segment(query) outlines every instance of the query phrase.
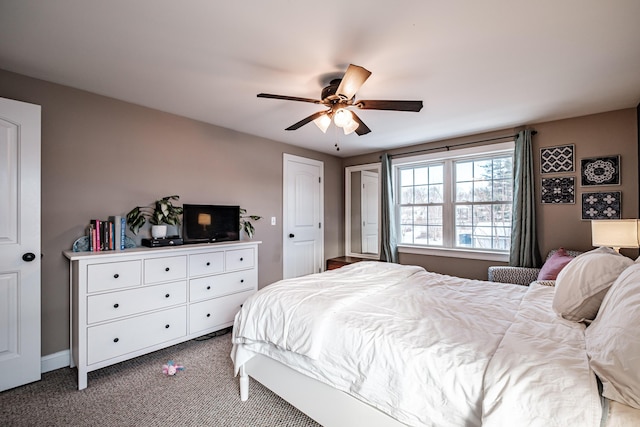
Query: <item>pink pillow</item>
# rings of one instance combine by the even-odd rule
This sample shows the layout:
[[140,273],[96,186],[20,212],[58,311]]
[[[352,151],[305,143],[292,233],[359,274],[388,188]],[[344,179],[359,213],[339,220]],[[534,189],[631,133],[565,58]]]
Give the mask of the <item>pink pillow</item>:
[[560,272],[570,261],[574,259],[571,255],[567,254],[564,248],[559,248],[550,258],[546,260],[536,280],[556,280],[557,276]]

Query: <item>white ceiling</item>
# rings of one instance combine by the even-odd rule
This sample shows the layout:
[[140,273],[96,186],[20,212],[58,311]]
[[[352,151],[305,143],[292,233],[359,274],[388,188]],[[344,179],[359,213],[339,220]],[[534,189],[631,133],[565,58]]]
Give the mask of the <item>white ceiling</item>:
[[[558,119],[637,106],[640,101],[640,0],[485,0],[481,1],[407,0],[386,1],[356,0],[231,0],[0,0],[0,68],[166,111],[254,135],[343,156]],[[424,107],[420,113],[362,110],[357,114],[373,130],[368,136],[344,135],[332,126],[324,135],[313,123],[291,132],[283,129],[322,108],[315,104],[256,98],[259,92],[315,98],[332,77],[340,76],[351,62],[373,72],[357,95],[357,99],[423,99]],[[339,142],[341,151],[336,153],[334,143]]]

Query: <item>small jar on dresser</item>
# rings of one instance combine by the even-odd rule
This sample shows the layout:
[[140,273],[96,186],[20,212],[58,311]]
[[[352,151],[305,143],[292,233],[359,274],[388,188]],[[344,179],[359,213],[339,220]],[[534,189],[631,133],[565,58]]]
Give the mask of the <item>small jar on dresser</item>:
[[78,389],[87,388],[87,373],[135,357],[198,337],[231,326],[236,313],[247,298],[258,290],[258,241],[239,241],[223,243],[202,244],[155,248],[136,248],[119,251],[89,252],[63,252],[70,262],[71,352],[70,366],[78,368]]

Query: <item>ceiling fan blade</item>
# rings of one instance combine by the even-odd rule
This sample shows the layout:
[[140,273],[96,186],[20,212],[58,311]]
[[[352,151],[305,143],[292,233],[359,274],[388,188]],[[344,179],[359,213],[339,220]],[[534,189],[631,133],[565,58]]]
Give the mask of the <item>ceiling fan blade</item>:
[[422,109],[423,105],[423,101],[413,101],[391,100],[359,100],[355,105],[362,109],[385,110],[403,111],[418,112]]
[[355,132],[360,136],[370,133],[371,131],[363,121],[352,111],[354,121],[355,121],[359,124],[358,128],[356,128]]
[[362,67],[350,64],[343,77],[336,91],[336,95],[349,99],[353,98],[356,93],[368,78],[371,74],[371,72]]
[[307,98],[287,96],[271,94],[264,93],[260,93],[256,96],[262,98],[267,98],[285,100],[305,102],[308,102],[318,104],[322,104],[323,102],[319,100]]
[[290,131],[291,130],[295,130],[303,126],[324,115],[327,114],[327,111],[321,111],[313,114],[307,117],[292,125],[285,129],[286,130]]

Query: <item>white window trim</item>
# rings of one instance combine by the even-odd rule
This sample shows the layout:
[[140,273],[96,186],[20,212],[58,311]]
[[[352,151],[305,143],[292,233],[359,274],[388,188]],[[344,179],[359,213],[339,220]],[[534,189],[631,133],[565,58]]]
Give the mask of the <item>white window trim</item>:
[[[398,181],[398,170],[400,167],[423,162],[432,162],[440,160],[459,159],[467,157],[474,157],[480,154],[494,155],[503,152],[512,152],[516,146],[514,141],[454,150],[441,151],[414,156],[397,158],[392,159],[393,181],[393,185],[396,186]],[[398,249],[399,253],[404,253],[459,258],[504,262],[509,262],[509,253],[505,252],[474,249],[446,248],[429,247],[420,245],[402,244],[398,244]],[[395,207],[399,212],[399,205],[396,201]]]

